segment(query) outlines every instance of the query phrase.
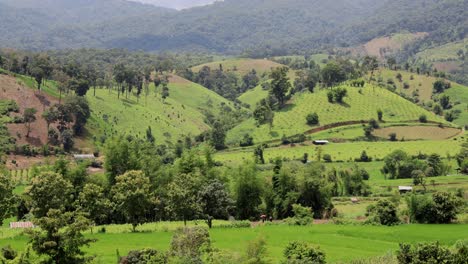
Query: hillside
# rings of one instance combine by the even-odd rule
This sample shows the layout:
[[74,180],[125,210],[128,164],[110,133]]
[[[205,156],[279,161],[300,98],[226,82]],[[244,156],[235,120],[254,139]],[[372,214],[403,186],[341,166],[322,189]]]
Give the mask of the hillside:
[[349,47],[365,43],[372,39],[404,31],[413,32],[429,32],[431,41],[442,44],[465,37],[463,31],[467,24],[466,15],[462,12],[466,6],[466,0],[449,0],[445,1],[427,0],[387,0],[383,1],[365,0],[339,0],[335,1],[311,0],[229,0],[217,2],[212,5],[180,11],[169,10],[134,2],[119,0],[91,1],[51,0],[38,2],[29,0],[1,0],[0,22],[3,26],[0,32],[0,45],[7,47],[14,47],[24,49],[57,49],[87,47],[106,48],[125,48],[133,50],[160,51],[166,50],[179,51],[183,50],[216,52],[227,54],[248,54],[260,57],[298,53],[332,46]]
[[16,144],[21,145],[29,144],[33,146],[41,146],[47,143],[47,124],[45,120],[41,118],[42,113],[50,106],[58,102],[57,99],[45,93],[40,93],[35,90],[31,89],[21,80],[11,76],[0,74],[0,100],[14,100],[19,108],[19,112],[10,114],[10,117],[21,116],[26,108],[35,108],[37,111],[36,115],[37,120],[31,124],[31,132],[28,138],[26,137],[27,129],[24,124],[16,124],[10,119],[7,125],[8,130],[10,135],[15,138]]
[[268,96],[269,92],[268,90],[263,90],[262,85],[258,85],[253,89],[249,90],[238,97],[239,101],[246,104],[251,106],[249,108],[254,109],[256,105],[260,100],[265,98]]
[[327,100],[327,90],[321,90],[315,93],[304,93],[296,95],[293,98],[285,108],[275,113],[274,121],[272,130],[270,132],[268,125],[264,125],[257,127],[254,119],[249,119],[233,129],[228,133],[227,142],[236,144],[243,135],[247,133],[253,136],[256,143],[260,142],[279,139],[284,135],[288,136],[303,133],[313,128],[306,124],[306,115],[316,112],[320,120],[320,126],[341,122],[377,119],[377,110],[382,109],[385,122],[417,120],[421,114],[425,114],[429,120],[440,122],[444,122],[444,120],[395,94],[385,89],[380,89],[367,85],[363,90],[351,87],[347,87],[348,93],[344,104],[329,103]]
[[[384,82],[388,82],[389,79],[392,79],[397,87],[397,92],[403,93],[410,97],[417,98],[420,103],[426,103],[433,100],[433,83],[439,78],[425,75],[417,75],[419,74],[403,71],[394,71],[384,69],[377,74],[382,78]],[[451,81],[451,88],[442,93],[448,95],[454,105],[451,110],[458,110],[461,112],[458,118],[453,121],[460,126],[464,126],[468,124],[468,115],[466,102],[468,102],[468,87]],[[399,72],[402,77],[402,82],[398,81],[396,77]],[[405,82],[409,87],[405,89],[404,86]]]
[[192,67],[193,72],[199,72],[201,68],[206,66],[212,69],[217,69],[222,65],[223,70],[227,72],[233,72],[241,77],[249,72],[253,69],[255,69],[258,76],[260,76],[265,73],[270,71],[273,68],[284,66],[284,65],[265,59],[260,59],[239,58],[229,59],[220,61],[216,61]]
[[195,136],[209,129],[209,125],[205,123],[205,113],[210,112],[214,114],[219,113],[220,106],[223,104],[233,106],[230,102],[213,92],[197,84],[193,83],[178,76],[172,75],[169,80],[169,96],[166,100],[162,100],[159,89],[155,89],[154,84],[150,85],[150,94],[147,98],[143,95],[139,101],[135,96],[130,96],[128,99],[124,97],[117,99],[117,92],[104,89],[98,89],[95,98],[90,90],[87,96],[93,115],[88,126],[91,134],[109,136],[124,133],[145,136],[145,132],[150,126],[154,135],[158,143],[171,142],[173,143],[185,136]]

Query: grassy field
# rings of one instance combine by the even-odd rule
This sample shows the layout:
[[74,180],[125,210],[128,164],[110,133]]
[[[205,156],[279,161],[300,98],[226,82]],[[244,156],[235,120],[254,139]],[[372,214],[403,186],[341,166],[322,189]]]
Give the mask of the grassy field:
[[[394,227],[337,225],[327,224],[304,227],[279,225],[275,226],[262,226],[254,228],[231,229],[217,228],[210,229],[210,234],[214,247],[241,255],[245,252],[247,242],[261,236],[266,239],[267,247],[267,254],[274,263],[279,263],[282,258],[284,248],[288,242],[297,240],[306,241],[318,246],[325,251],[328,263],[335,263],[383,255],[387,253],[398,249],[398,244],[402,242],[413,243],[427,241],[439,241],[444,245],[451,246],[459,240],[468,238],[468,226],[459,224],[451,225],[403,225]],[[155,232],[88,234],[87,236],[99,240],[86,250],[90,254],[97,255],[97,263],[114,263],[117,258],[116,254],[117,249],[121,255],[125,255],[129,250],[148,247],[163,250],[168,249],[172,235],[170,231],[153,231]],[[2,245],[10,245],[19,250],[23,249],[27,241],[25,236],[16,236],[0,240]]]
[[[396,84],[398,92],[402,92],[410,96],[416,91],[419,95],[420,102],[427,102],[432,99],[433,91],[433,83],[438,79],[432,76],[420,75],[414,73],[403,71],[395,71],[384,69],[379,72],[378,76],[382,77],[385,83],[390,77]],[[468,95],[468,87],[452,82],[451,81],[452,87],[444,92],[445,94],[449,95],[453,103],[455,103],[453,109],[457,109],[462,112],[458,118],[454,120],[454,123],[462,126],[468,124],[468,113],[467,109]],[[397,73],[402,74],[402,82],[399,82],[396,78]],[[405,83],[409,84],[409,89],[404,89],[403,87]]]
[[[335,143],[319,147],[311,145],[296,145],[295,147],[285,146],[265,149],[264,154],[267,161],[278,157],[282,157],[290,159],[301,159],[304,153],[308,153],[311,160],[315,160],[319,148],[323,157],[324,153],[331,155],[334,161],[344,161],[353,160],[361,155],[364,149],[370,157],[381,159],[393,151],[400,149],[405,151],[413,155],[420,153],[438,153],[443,156],[447,154],[454,155],[458,153],[460,149],[461,140],[457,138],[449,140],[415,141],[393,142],[357,142]],[[253,149],[242,150],[220,152],[215,155],[216,160],[230,164],[240,164],[244,161],[249,160],[253,160]]]
[[243,103],[250,105],[250,109],[254,110],[257,103],[262,99],[266,98],[269,94],[268,90],[264,90],[260,84],[253,89],[249,90],[241,95],[241,96],[237,98]]
[[433,62],[438,61],[459,60],[459,56],[456,54],[460,50],[464,50],[468,43],[468,37],[463,40],[459,41],[450,43],[437,47],[425,50],[416,54],[416,58],[420,60]]
[[218,69],[221,64],[224,71],[234,72],[240,76],[242,76],[254,69],[257,71],[257,75],[260,76],[264,73],[269,72],[273,68],[280,67],[284,65],[268,60],[264,59],[233,58],[235,59],[227,59],[225,60],[212,62],[196,66],[191,69],[197,73],[202,67],[207,66],[213,70]]
[[437,116],[385,89],[375,88],[369,85],[362,89],[347,87],[348,95],[345,99],[343,104],[329,103],[327,99],[327,90],[321,90],[315,93],[303,93],[295,95],[289,104],[284,108],[275,114],[273,127],[271,132],[268,125],[264,125],[257,127],[254,119],[249,119],[233,129],[228,133],[227,142],[232,144],[238,142],[247,133],[253,136],[256,143],[272,140],[279,139],[284,135],[289,136],[296,134],[303,133],[313,128],[306,124],[306,115],[316,112],[319,117],[321,126],[338,122],[351,121],[368,120],[372,118],[377,119],[377,110],[380,109],[384,112],[384,120],[393,122],[402,121],[417,120],[421,114],[425,114],[431,121],[445,122],[442,118]]

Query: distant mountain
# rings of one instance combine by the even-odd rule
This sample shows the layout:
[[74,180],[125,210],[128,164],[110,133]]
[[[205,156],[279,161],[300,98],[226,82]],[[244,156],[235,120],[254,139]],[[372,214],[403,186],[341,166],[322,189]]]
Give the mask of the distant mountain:
[[199,6],[203,6],[214,2],[217,0],[131,0],[129,1],[134,1],[151,4],[158,6],[176,9],[181,10],[179,9],[184,9]]
[[262,56],[290,53],[295,53],[340,46],[345,47],[363,43],[374,38],[402,31],[417,32],[428,32],[428,43],[441,44],[460,39],[466,36],[468,25],[466,13],[467,0],[333,0],[227,0],[210,5],[178,11],[135,2],[120,0],[0,0],[0,46],[39,50],[89,47],[100,48],[126,48],[132,50],[157,51],[206,51],[230,54],[237,54],[245,52],[251,55]]

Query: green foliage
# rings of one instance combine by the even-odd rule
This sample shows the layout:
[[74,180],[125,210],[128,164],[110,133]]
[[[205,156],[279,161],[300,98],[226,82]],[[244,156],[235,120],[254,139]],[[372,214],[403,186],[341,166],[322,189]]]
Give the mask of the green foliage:
[[458,213],[460,209],[461,203],[459,199],[451,193],[443,192],[438,192],[431,195],[433,196],[421,195],[412,195],[406,199],[411,220],[415,222],[424,223],[449,223],[456,219]]
[[293,214],[294,216],[292,217],[287,219],[286,222],[291,225],[297,225],[304,226],[311,225],[313,222],[313,215],[312,208],[308,207],[304,207],[298,204],[293,204],[292,207]]
[[11,215],[13,206],[15,201],[15,197],[13,193],[14,187],[14,186],[10,178],[4,174],[0,171],[0,226],[3,225],[3,221]]
[[242,147],[246,147],[254,145],[253,137],[248,134],[245,134],[243,139],[241,141],[239,145]]
[[227,219],[230,211],[234,203],[231,198],[223,183],[217,180],[213,180],[203,186],[199,193],[202,214],[204,215],[208,225],[211,229],[213,219]]
[[[183,220],[185,224],[187,220],[195,219],[202,211],[202,204],[200,204],[198,191],[200,188],[201,182],[200,175],[194,174],[185,174],[181,173],[181,174],[176,175],[172,182],[168,185],[168,198],[170,202],[169,206],[169,210],[174,213],[177,218]],[[206,210],[206,214],[213,213],[217,209],[222,210],[222,208],[212,208],[213,211]],[[210,197],[205,197],[205,202],[214,202],[210,201]]]
[[441,246],[439,242],[434,242],[432,243],[419,243],[413,247],[409,244],[400,244],[400,248],[397,253],[398,262],[401,264],[407,264],[430,263],[439,263],[458,264],[465,263],[468,259],[467,249],[466,245],[462,247],[456,251],[450,251],[448,248]]
[[378,223],[378,224],[390,226],[398,224],[400,221],[398,217],[397,211],[397,207],[392,201],[388,200],[380,200],[374,205],[369,206],[367,209],[367,214],[369,217],[368,221]]
[[78,210],[87,214],[90,219],[95,223],[99,225],[105,223],[105,222],[110,214],[111,208],[111,204],[109,200],[105,195],[105,190],[101,186],[91,183],[89,183],[84,186],[82,191],[79,193],[77,203],[78,203],[77,208]]
[[330,87],[338,83],[342,82],[346,80],[346,75],[342,68],[341,67],[337,62],[330,62],[322,69],[321,74],[321,76],[323,81],[327,87]]
[[26,194],[29,199],[27,200],[31,209],[31,212],[38,218],[46,216],[50,210],[55,210],[64,211],[70,204],[71,195],[73,186],[69,181],[65,180],[63,176],[59,174],[51,172],[43,172],[32,179],[31,184],[26,190]]
[[325,253],[319,248],[317,248],[310,244],[305,242],[294,241],[289,243],[284,250],[284,257],[287,259],[281,263],[288,264],[304,264],[309,263],[324,264],[326,263],[325,258]]
[[267,253],[266,243],[266,239],[262,236],[260,236],[255,239],[248,242],[246,253],[246,259],[245,264],[265,264],[269,263],[269,262],[266,257]]
[[271,88],[270,93],[276,98],[279,103],[279,105],[280,109],[284,105],[287,93],[288,93],[291,87],[291,83],[289,81],[289,77],[288,79],[287,74],[289,70],[287,67],[281,67],[279,68],[273,69],[270,75],[271,81]]
[[94,257],[87,257],[81,248],[88,245],[96,240],[85,238],[82,232],[88,229],[91,225],[90,221],[80,214],[73,212],[63,212],[59,210],[51,209],[46,215],[33,221],[41,229],[31,229],[27,231],[30,237],[30,242],[35,252],[39,255],[44,255],[48,258],[42,263],[54,263],[59,264],[78,263],[89,263]]
[[307,114],[306,120],[308,125],[315,125],[319,124],[319,117],[317,113],[312,113],[308,115]]
[[126,217],[127,222],[132,224],[133,232],[135,232],[137,226],[148,221],[147,217],[147,211],[152,209],[152,201],[150,189],[151,185],[148,177],[147,177],[140,171],[130,171],[120,176],[116,177],[116,182],[111,190],[113,201],[116,205],[116,210]]
[[235,185],[235,197],[237,210],[238,214],[238,218],[242,220],[249,219],[255,219],[259,217],[259,206],[262,202],[261,197],[263,189],[263,185],[260,179],[257,174],[255,164],[246,164],[238,168],[236,172],[237,173],[237,177]]
[[202,263],[201,259],[204,254],[211,251],[211,242],[209,233],[207,229],[200,227],[196,227],[188,228],[186,227],[177,229],[172,238],[170,250],[169,254],[174,257],[177,257],[181,263]]
[[130,264],[163,264],[167,263],[167,256],[166,254],[154,249],[152,249],[146,248],[148,249],[137,250],[133,250],[128,253],[128,255],[121,260],[121,263]]

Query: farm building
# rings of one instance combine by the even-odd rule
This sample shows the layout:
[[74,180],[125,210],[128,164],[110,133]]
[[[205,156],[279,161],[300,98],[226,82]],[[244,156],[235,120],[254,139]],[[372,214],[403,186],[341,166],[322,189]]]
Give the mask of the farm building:
[[22,229],[33,228],[35,227],[33,223],[31,222],[10,222],[10,229],[20,229],[20,228]]
[[314,140],[313,143],[315,145],[325,145],[329,144],[329,141],[327,140]]
[[74,159],[77,160],[94,160],[95,158],[96,157],[92,154],[77,154],[73,155]]
[[399,186],[398,189],[399,187],[399,192],[401,193],[405,193],[413,191],[413,187],[409,186]]

